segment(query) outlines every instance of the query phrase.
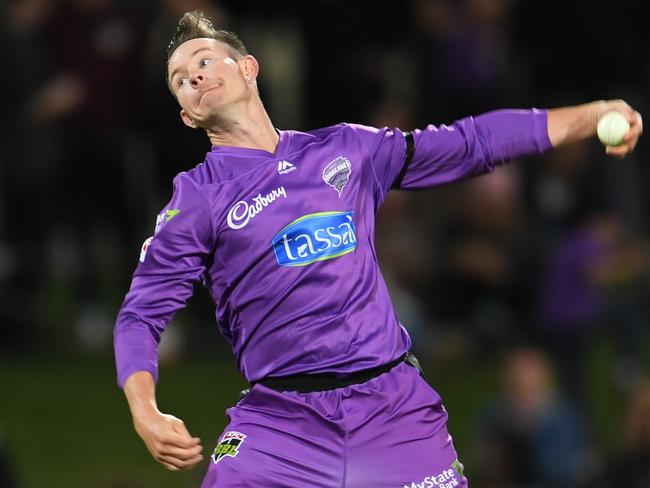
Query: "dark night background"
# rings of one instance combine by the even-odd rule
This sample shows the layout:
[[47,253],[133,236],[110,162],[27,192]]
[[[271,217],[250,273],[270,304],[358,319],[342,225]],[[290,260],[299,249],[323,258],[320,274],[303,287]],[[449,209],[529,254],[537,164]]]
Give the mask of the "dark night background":
[[[650,103],[650,34],[642,1],[474,0],[220,2],[205,0],[3,0],[0,4],[0,328],[0,487],[101,487],[198,486],[206,466],[187,473],[169,473],[153,461],[132,429],[125,399],[116,384],[112,354],[112,325],[135,268],[142,241],[152,233],[156,215],[171,197],[171,178],[201,162],[210,144],[205,134],[182,126],[175,101],[165,86],[165,47],[185,10],[202,9],[221,27],[237,32],[261,64],[259,88],[266,107],[277,128],[306,130],[345,121],[410,130],[500,108],[547,108],[621,97],[648,118]],[[477,180],[416,193],[393,192],[378,215],[377,250],[399,317],[415,341],[415,350],[450,413],[449,427],[473,488],[650,486],[650,261],[649,257],[650,151],[646,133],[634,154],[622,160],[608,158],[596,139],[517,161]],[[160,409],[183,419],[193,434],[202,437],[207,460],[226,422],[223,412],[245,384],[216,328],[208,294],[198,287],[187,309],[176,315],[161,344]]]

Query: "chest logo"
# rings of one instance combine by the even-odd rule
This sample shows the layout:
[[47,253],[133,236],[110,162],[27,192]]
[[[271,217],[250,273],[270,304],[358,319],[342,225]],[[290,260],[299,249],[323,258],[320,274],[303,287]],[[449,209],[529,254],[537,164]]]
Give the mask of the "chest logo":
[[277,263],[282,266],[304,266],[317,261],[332,259],[353,252],[357,245],[356,229],[353,220],[353,211],[343,212],[332,211],[307,214],[294,221],[284,228],[273,237],[272,243]]
[[322,176],[325,183],[335,189],[338,193],[340,198],[342,192],[349,180],[351,172],[351,165],[349,160],[343,156],[339,156],[327,165],[323,170]]
[[283,160],[278,162],[278,165],[277,170],[280,175],[287,174],[291,172],[296,170],[296,167],[291,163],[285,160]]
[[284,187],[281,186],[264,196],[260,194],[252,198],[252,202],[248,202],[244,200],[238,201],[229,211],[227,217],[227,222],[229,227],[235,230],[241,229],[247,225],[251,219],[255,217],[267,207],[281,197],[287,198],[287,194]]

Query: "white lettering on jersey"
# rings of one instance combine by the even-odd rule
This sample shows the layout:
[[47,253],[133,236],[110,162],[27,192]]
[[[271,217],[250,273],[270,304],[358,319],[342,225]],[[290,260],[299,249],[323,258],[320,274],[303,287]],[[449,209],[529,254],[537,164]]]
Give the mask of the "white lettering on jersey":
[[235,230],[241,229],[247,225],[251,219],[258,215],[265,208],[281,197],[288,198],[284,187],[281,186],[264,196],[260,194],[252,198],[251,203],[242,200],[236,203],[228,212],[227,221],[229,227]]

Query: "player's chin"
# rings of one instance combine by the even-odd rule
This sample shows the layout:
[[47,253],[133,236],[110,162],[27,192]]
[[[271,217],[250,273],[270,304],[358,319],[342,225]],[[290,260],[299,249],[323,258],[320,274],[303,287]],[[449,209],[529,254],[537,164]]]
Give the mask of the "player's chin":
[[192,119],[195,124],[197,129],[207,130],[211,128],[215,125],[215,122],[219,120],[219,118],[216,113],[216,110],[212,109],[206,110],[206,107],[201,107],[201,109],[194,111]]
[[218,107],[223,103],[223,95],[219,87],[215,87],[208,90],[202,94],[198,102],[198,108],[203,111],[208,110],[213,110]]

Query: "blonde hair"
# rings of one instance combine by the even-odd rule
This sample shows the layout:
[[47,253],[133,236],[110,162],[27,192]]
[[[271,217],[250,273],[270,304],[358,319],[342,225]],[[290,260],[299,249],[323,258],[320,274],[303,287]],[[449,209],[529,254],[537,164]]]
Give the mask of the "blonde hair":
[[169,43],[167,49],[167,63],[175,50],[183,43],[189,40],[197,38],[211,38],[219,41],[227,45],[236,53],[240,56],[244,56],[248,54],[246,47],[236,34],[228,31],[215,29],[211,20],[200,10],[195,10],[184,13],[178,23],[176,30]]

